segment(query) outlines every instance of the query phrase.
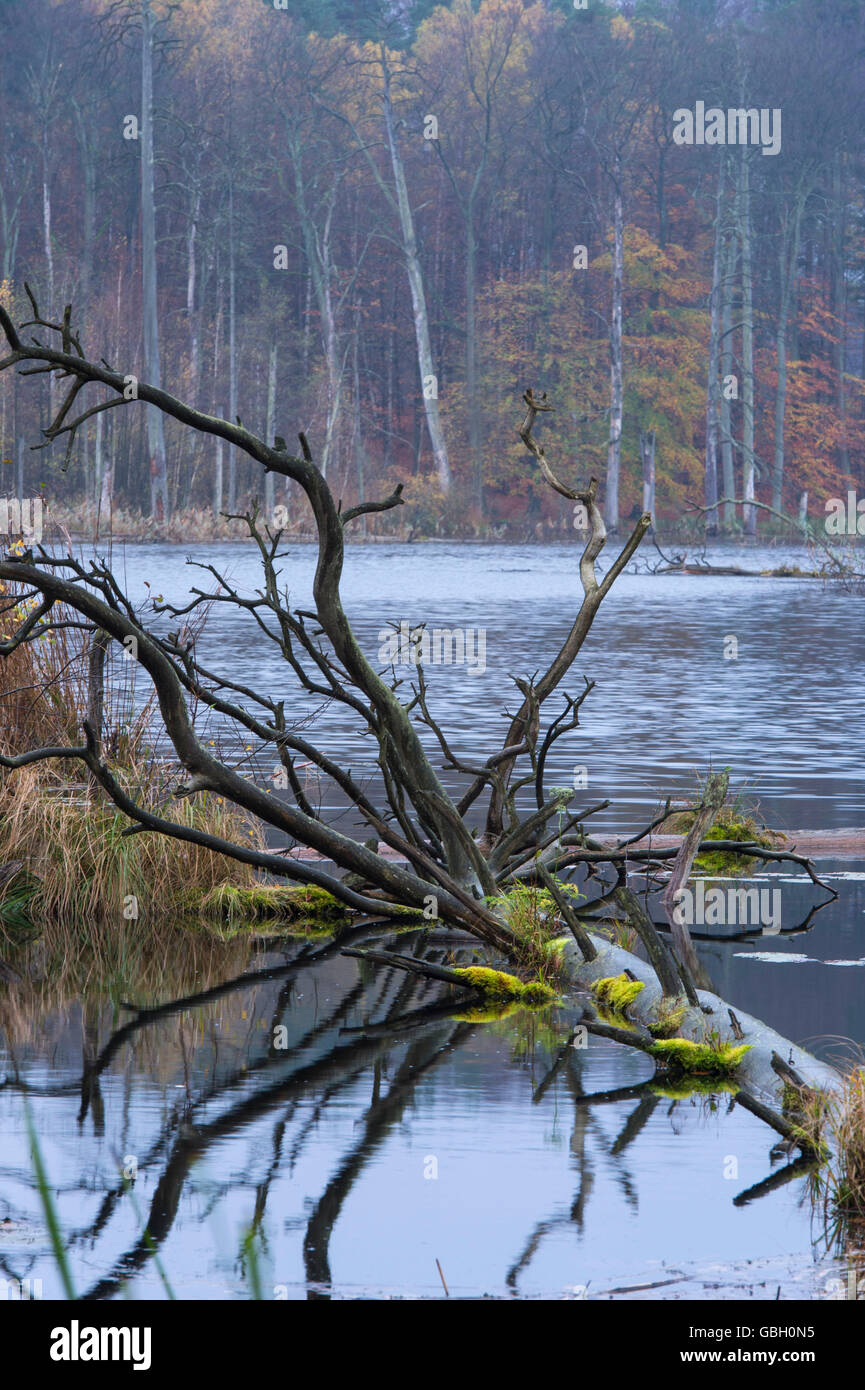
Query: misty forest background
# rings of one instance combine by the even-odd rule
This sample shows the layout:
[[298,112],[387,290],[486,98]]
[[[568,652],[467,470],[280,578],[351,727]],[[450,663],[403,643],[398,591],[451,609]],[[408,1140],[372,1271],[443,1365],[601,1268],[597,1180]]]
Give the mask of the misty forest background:
[[[547,390],[555,409],[541,432],[555,467],[568,478],[599,476],[608,526],[642,511],[644,465],[655,455],[655,516],[672,526],[691,503],[748,496],[797,515],[804,491],[812,518],[863,478],[865,314],[865,0],[659,0],[576,9],[570,0],[414,0],[149,0],[0,0],[0,293],[18,317],[28,318],[27,281],[43,315],[58,321],[70,301],[87,355],[269,436],[307,431],[319,465],[347,506],[406,482],[408,506],[367,522],[378,533],[573,537],[571,505],[548,490],[518,436],[525,387]],[[71,522],[139,514],[165,536],[181,517],[189,532],[256,499],[302,529],[301,502],[246,458],[136,405],[89,419],[70,449],[31,450],[62,397],[60,383],[2,375],[0,495],[41,496]],[[782,109],[782,152],[674,144],[674,111],[705,105]],[[716,516],[721,529],[769,531],[770,513],[725,505]]]

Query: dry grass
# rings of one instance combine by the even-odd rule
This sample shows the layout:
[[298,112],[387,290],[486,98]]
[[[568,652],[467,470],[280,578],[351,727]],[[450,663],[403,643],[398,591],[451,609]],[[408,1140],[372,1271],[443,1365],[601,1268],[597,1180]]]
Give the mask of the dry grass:
[[852,1223],[858,1227],[861,1234],[865,1233],[865,1066],[859,1065],[851,1070],[846,1077],[840,1095],[825,1105],[827,1137],[833,1154],[822,1175],[825,1195],[829,1198],[836,1217],[846,1224]]
[[[89,933],[92,918],[114,921],[161,918],[185,909],[228,880],[238,887],[253,887],[260,879],[257,871],[196,844],[153,833],[124,835],[130,820],[102,797],[90,795],[86,787],[63,788],[38,763],[6,776],[0,784],[0,863],[21,860],[37,882],[27,909],[34,922],[50,918],[72,924]],[[262,849],[265,841],[260,827],[223,799],[207,792],[190,799],[174,800],[157,766],[132,762],[114,772],[137,803],[177,823]],[[14,891],[14,879],[6,891]]]
[[210,508],[192,507],[174,511],[167,522],[160,524],[138,511],[114,506],[108,514],[92,503],[80,501],[75,503],[57,502],[52,509],[52,520],[74,536],[105,541],[108,537],[138,541],[196,542],[203,543],[244,540],[249,538],[245,526],[214,513]]
[[[86,634],[79,629],[62,629],[56,632],[47,632],[0,659],[0,751],[8,755],[45,744],[66,744],[78,742],[78,727],[87,699]],[[0,637],[8,638],[16,631],[35,601],[24,597],[18,587],[0,584]],[[65,612],[57,616],[62,620],[70,620],[71,614]]]
[[[163,918],[228,882],[248,888],[260,882],[259,872],[197,845],[151,833],[123,835],[130,823],[101,793],[87,786],[79,761],[44,761],[14,771],[0,770],[0,866],[21,860],[26,869],[0,889],[0,919],[18,921],[24,900],[32,922],[52,920],[74,931],[89,933],[94,919],[114,924]],[[87,660],[90,635],[77,626],[43,633],[0,660],[0,751],[9,755],[45,745],[76,745],[81,743],[80,725],[87,706]],[[172,798],[171,770],[153,758],[154,701],[135,701],[135,663],[116,658],[111,677],[106,678],[104,748],[114,774],[138,803],[172,821],[258,848],[265,847],[261,826],[220,797],[205,793],[188,800]],[[0,594],[0,632],[11,633],[20,623],[29,602],[11,588]],[[55,607],[51,619],[62,622],[73,616]]]

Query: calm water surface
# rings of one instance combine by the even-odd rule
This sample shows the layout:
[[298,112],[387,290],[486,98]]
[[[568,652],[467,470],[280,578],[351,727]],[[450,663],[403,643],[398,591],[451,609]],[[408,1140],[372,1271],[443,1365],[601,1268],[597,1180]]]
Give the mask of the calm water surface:
[[[445,1012],[440,989],[359,965],[330,938],[211,942],[170,934],[144,954],[119,952],[103,969],[40,972],[37,943],[33,981],[0,995],[0,1163],[0,1279],[41,1279],[45,1297],[60,1294],[27,1148],[25,1105],[30,1107],[68,1244],[75,1288],[91,1298],[167,1296],[143,1228],[151,1230],[165,1279],[180,1298],[249,1298],[254,1278],[242,1242],[251,1225],[257,1232],[264,1297],[444,1296],[436,1259],[454,1296],[718,1298],[824,1297],[845,1269],[826,1254],[803,1176],[770,1157],[774,1136],[724,1094],[675,1099],[652,1086],[648,1059],[594,1038],[583,1052],[565,1045],[577,1015],[566,1007],[490,1021]],[[782,829],[861,827],[865,821],[861,700],[864,686],[863,599],[806,580],[627,575],[612,589],[567,688],[595,679],[577,730],[548,769],[547,785],[570,784],[576,766],[587,768],[589,800],[612,799],[597,829],[636,829],[666,796],[689,796],[711,759],[758,800],[768,821]],[[366,651],[374,658],[389,620],[485,631],[486,671],[430,667],[431,698],[458,751],[476,759],[502,739],[502,695],[510,676],[540,670],[569,628],[579,599],[576,549],[393,545],[348,549],[344,600]],[[752,880],[781,894],[781,933],[699,944],[718,991],[826,1056],[845,1038],[865,1045],[865,866],[849,860],[821,864],[842,896],[807,922],[822,894],[783,873]],[[248,623],[216,606],[201,641],[201,655],[236,679],[279,693],[300,716],[305,708],[276,654]],[[156,592],[178,602],[206,576],[186,569],[182,548],[154,545],[114,554],[135,598]],[[374,758],[341,710],[323,710],[318,734],[354,771],[374,779]],[[212,546],[194,552],[251,595],[257,584],[255,557],[246,547]],[[294,546],[282,562],[293,604],[309,605],[313,550]],[[394,948],[468,959],[459,940],[400,936]],[[728,552],[732,561],[758,570],[786,558],[778,552]]]

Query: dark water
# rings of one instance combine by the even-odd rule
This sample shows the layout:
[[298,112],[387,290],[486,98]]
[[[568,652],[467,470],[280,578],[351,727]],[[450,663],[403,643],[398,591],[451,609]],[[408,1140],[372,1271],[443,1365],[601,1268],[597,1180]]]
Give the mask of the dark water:
[[[45,1297],[60,1293],[28,1154],[25,1102],[38,1132],[78,1290],[95,1298],[165,1296],[164,1283],[141,1230],[150,1227],[165,1277],[181,1298],[250,1297],[257,1270],[265,1297],[444,1296],[437,1258],[452,1295],[685,1298],[826,1296],[845,1269],[826,1255],[803,1176],[761,1188],[785,1164],[769,1159],[774,1136],[724,1094],[674,1099],[652,1090],[647,1059],[595,1038],[583,1052],[565,1046],[574,1017],[565,1007],[484,1022],[442,1013],[440,989],[358,965],[327,939],[190,943],[178,935],[141,960],[118,956],[108,978],[46,977],[2,997],[0,1277],[41,1279]],[[570,783],[576,765],[588,769],[588,800],[612,799],[597,828],[636,829],[666,796],[689,796],[710,760],[759,801],[768,822],[785,829],[863,826],[863,600],[810,581],[625,575],[604,605],[568,689],[595,678],[578,730],[548,772],[547,785]],[[430,666],[432,700],[460,753],[485,757],[503,735],[502,694],[508,676],[539,670],[569,626],[578,603],[577,551],[571,549],[436,546],[353,548],[347,556],[343,595],[365,649],[374,656],[388,620],[486,631],[486,671]],[[826,1055],[833,1034],[865,1044],[865,867],[850,860],[821,865],[842,896],[796,933],[822,895],[785,872],[751,880],[781,894],[781,930],[746,940],[704,941],[699,948],[720,994]],[[216,607],[201,644],[207,661],[302,706],[277,656],[249,625]],[[182,599],[192,579],[177,547],[128,549],[124,562],[132,591]],[[356,773],[374,770],[370,753],[339,710],[327,709],[318,730]],[[246,593],[256,588],[254,556],[244,547],[207,547],[194,558],[224,568]],[[308,604],[313,551],[297,546],[283,563],[294,604]],[[458,945],[402,935],[396,949],[440,953]],[[760,569],[783,556],[733,551],[734,562]],[[251,1266],[242,1238],[254,1226],[259,1260]],[[174,1009],[138,1015],[121,1004],[168,1005]],[[738,661],[723,658],[729,637],[738,639]]]

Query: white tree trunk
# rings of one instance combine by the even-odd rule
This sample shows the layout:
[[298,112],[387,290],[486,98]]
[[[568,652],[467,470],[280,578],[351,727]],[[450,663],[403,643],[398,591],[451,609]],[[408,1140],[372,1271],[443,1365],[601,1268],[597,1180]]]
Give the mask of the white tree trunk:
[[[48,302],[43,311],[50,320],[53,316],[54,306],[55,280],[52,234],[52,212],[48,157],[48,132],[47,123],[43,126],[41,146],[42,150],[42,211],[43,253],[45,257],[47,273],[47,294]],[[54,419],[54,399],[55,379],[53,373],[49,373],[47,382],[49,403],[49,419]]]
[[[229,179],[229,376],[229,421],[235,424],[237,413],[237,364],[236,341],[236,276],[234,222],[233,173]],[[230,513],[234,513],[236,509],[237,472],[236,451],[233,446],[229,446],[228,489],[227,508]]]
[[756,536],[756,508],[746,504],[755,498],[755,460],[754,449],[755,427],[755,401],[753,327],[753,295],[750,184],[750,172],[747,147],[743,147],[742,153],[738,227],[741,246],[742,264],[743,380],[742,388],[743,410],[743,497],[747,500],[743,510],[743,520],[746,535]]
[[404,168],[395,132],[389,86],[389,78],[385,70],[384,114],[386,135],[391,159],[404,253],[412,301],[418,360],[427,426],[433,453],[434,466],[443,492],[447,494],[450,489],[450,465],[438,405],[438,376],[434,368],[423,280]]
[[605,523],[610,534],[618,529],[619,517],[619,488],[623,415],[623,378],[622,347],[623,325],[624,225],[623,203],[620,178],[620,166],[617,159],[613,207],[612,288],[610,334],[610,427],[604,513]]
[[[353,348],[353,398],[354,420],[354,444],[357,472],[358,494],[358,502],[362,504],[366,501],[365,492],[366,454],[362,429],[358,351],[358,343],[359,325],[356,320]],[[367,517],[365,513],[360,519],[361,533],[365,538],[367,534]]]
[[[722,491],[725,498],[734,498],[736,494],[732,426],[732,414],[730,394],[733,372],[732,289],[737,261],[737,243],[735,235],[727,235],[723,264],[721,328],[720,374],[723,382],[731,384],[722,389],[720,405]],[[726,502],[723,509],[723,530],[732,531],[735,524],[735,505]]]
[[[158,388],[162,386],[157,307],[157,278],[154,188],[153,105],[152,74],[153,44],[153,20],[149,0],[142,0],[141,200],[142,204],[142,281],[145,367],[149,384]],[[147,406],[146,410],[151,492],[151,514],[158,523],[167,519],[169,510],[167,463],[162,413],[154,406]]]
[[721,289],[723,228],[722,217],[724,178],[724,162],[722,157],[719,166],[717,191],[712,284],[710,300],[710,331],[707,391],[704,500],[707,508],[706,525],[708,534],[715,534],[718,529],[718,447],[719,443],[721,386],[719,376],[720,356]]
[[655,430],[645,432],[641,432],[640,439],[643,479],[643,501],[642,510],[652,517],[652,531],[655,530],[654,518],[655,506],[655,457],[656,437]]
[[186,300],[190,348],[190,369],[192,385],[192,401],[197,404],[199,381],[199,345],[198,320],[195,306],[197,273],[197,239],[201,197],[200,188],[197,184],[193,197],[189,225],[187,233],[187,277]]
[[342,384],[342,366],[339,356],[339,344],[332,292],[333,269],[330,250],[330,235],[333,207],[331,203],[327,213],[323,232],[318,249],[318,263],[314,280],[317,288],[323,327],[327,377],[327,403],[325,439],[320,466],[323,477],[327,477],[328,466],[337,465],[336,452],[337,430],[341,404]]

